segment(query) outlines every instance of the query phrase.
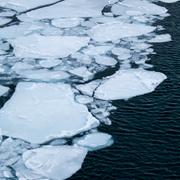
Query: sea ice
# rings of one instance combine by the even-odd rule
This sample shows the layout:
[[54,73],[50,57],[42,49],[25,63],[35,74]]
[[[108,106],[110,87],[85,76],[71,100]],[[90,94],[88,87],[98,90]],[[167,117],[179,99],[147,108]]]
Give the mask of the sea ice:
[[11,21],[11,19],[3,17],[0,16],[0,26],[4,25],[5,24],[6,24]]
[[61,81],[69,78],[70,76],[67,72],[59,70],[60,71],[52,71],[51,69],[51,71],[47,69],[38,69],[30,70],[26,69],[28,70],[16,71],[16,73],[22,78],[24,78],[31,81],[40,81],[47,82],[52,81],[50,82],[57,81]]
[[55,2],[59,0],[40,0],[36,1],[32,0],[25,1],[27,0],[1,0],[0,2],[0,6],[8,8],[11,8],[15,10],[19,10],[19,11],[31,9],[39,6],[50,4]]
[[88,96],[82,95],[77,95],[75,98],[77,102],[81,104],[85,104],[92,103],[93,102],[93,98]]
[[180,1],[178,0],[159,0],[159,1],[167,3],[172,3]]
[[95,132],[94,133],[88,134],[84,136],[81,138],[76,138],[74,141],[74,143],[78,145],[89,149],[90,150],[95,150],[106,147],[112,144],[113,143],[112,136],[108,134],[105,133]]
[[106,100],[129,99],[135,96],[142,95],[148,93],[153,92],[156,87],[164,80],[167,78],[164,74],[157,72],[144,70],[142,69],[129,69],[127,70],[120,70],[115,74],[111,76],[104,80],[104,82],[96,89],[95,93],[95,97],[99,99]]
[[96,88],[99,86],[100,82],[98,81],[92,81],[92,82],[80,85],[77,85],[76,88],[84,94],[89,96],[93,96],[93,94]]
[[47,59],[45,60],[41,60],[39,63],[41,67],[48,68],[54,67],[62,63],[62,61],[58,59]]
[[69,70],[70,73],[74,75],[78,76],[84,79],[85,80],[86,80],[93,77],[93,73],[90,72],[87,68],[88,67],[83,66],[81,67],[75,68],[71,70]]
[[[124,0],[121,2],[119,2],[119,5],[122,6],[122,5],[130,9],[128,10],[131,11],[135,11],[140,13],[141,14],[137,14],[138,15],[144,14],[149,15],[158,15],[165,14],[167,11],[167,9],[163,7],[157,5],[153,3],[146,0]],[[133,15],[135,15],[137,15],[136,14],[132,14]],[[132,15],[130,14],[128,14],[130,15]]]
[[0,96],[2,96],[8,92],[9,90],[9,88],[4,86],[0,85]]
[[41,143],[49,140],[53,138],[59,137],[72,136],[86,130],[90,129],[99,125],[99,121],[94,118],[88,111],[86,106],[79,104],[74,101],[74,95],[70,86],[66,84],[60,83],[55,84],[45,83],[19,83],[16,88],[15,94],[11,98],[4,106],[0,111],[0,126],[2,130],[2,134],[12,137],[23,139],[32,143]]
[[105,54],[112,49],[113,46],[111,45],[107,46],[109,45],[103,46],[97,46],[89,45],[88,48],[84,49],[83,52],[84,54],[92,56],[97,55]]
[[52,25],[53,25],[60,28],[68,28],[75,27],[79,25],[80,25],[80,23],[84,20],[81,18],[62,18],[60,19],[56,19],[52,20]]
[[168,34],[164,34],[160,35],[157,35],[152,39],[148,42],[152,43],[159,43],[168,42],[172,40],[170,35]]
[[37,19],[50,19],[66,17],[70,17],[74,18],[81,17],[94,17],[99,16],[102,14],[101,12],[106,5],[108,4],[107,0],[90,0],[92,1],[86,0],[81,0],[75,1],[77,0],[65,0],[55,5],[44,8],[39,9],[35,11],[32,11],[26,14],[30,17]]
[[55,180],[63,180],[68,178],[78,171],[80,169],[83,162],[87,154],[87,150],[86,148],[70,146],[45,146],[40,148],[27,151],[23,154],[23,160],[26,167],[33,171],[34,171],[34,173],[42,175],[45,178],[47,178]]
[[117,64],[117,62],[114,58],[107,56],[95,56],[95,62],[98,64],[108,66],[113,66]]
[[88,37],[67,36],[44,36],[38,35],[34,34],[36,35],[31,35],[23,37],[19,37],[11,41],[11,45],[12,44],[14,48],[14,52],[16,56],[16,57],[25,58],[29,57],[30,58],[49,58],[47,57],[61,58],[66,57],[74,53],[83,47],[88,45],[89,39]]
[[147,34],[155,30],[156,28],[156,27],[139,24],[131,23],[133,24],[128,23],[116,22],[111,23],[110,21],[110,23],[100,24],[93,27],[89,32],[90,37],[94,40],[98,42],[116,41],[116,40],[127,37],[139,36]]

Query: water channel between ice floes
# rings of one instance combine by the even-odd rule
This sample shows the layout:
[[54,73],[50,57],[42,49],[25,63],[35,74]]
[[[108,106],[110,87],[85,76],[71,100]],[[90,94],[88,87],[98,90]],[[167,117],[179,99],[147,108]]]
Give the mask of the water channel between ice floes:
[[125,100],[152,92],[168,77],[164,73],[152,71],[149,55],[155,54],[152,44],[172,41],[170,34],[164,33],[164,27],[154,25],[156,21],[160,21],[170,15],[167,8],[163,7],[163,3],[175,3],[175,0],[161,0],[161,6],[157,5],[158,1],[154,0],[77,0],[27,0],[0,0],[0,70],[1,76],[0,94],[1,98],[0,121],[0,179],[40,180],[45,179],[61,180],[69,178],[80,169],[89,152],[98,150],[113,145],[113,136],[97,129],[103,124],[108,126],[112,123],[108,116],[117,109],[112,104],[113,100]]

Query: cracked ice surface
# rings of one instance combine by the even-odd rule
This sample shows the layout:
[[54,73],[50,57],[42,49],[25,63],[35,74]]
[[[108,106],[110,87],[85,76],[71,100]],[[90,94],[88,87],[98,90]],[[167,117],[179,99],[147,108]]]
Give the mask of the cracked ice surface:
[[[98,131],[99,123],[112,124],[108,117],[115,108],[110,101],[120,99],[126,99],[152,92],[167,78],[164,74],[152,70],[152,65],[148,63],[148,55],[155,53],[152,44],[172,41],[170,34],[162,34],[163,27],[152,25],[156,20],[160,20],[168,16],[168,9],[160,6],[149,0],[78,0],[7,0],[1,0],[0,23],[0,71],[2,83],[0,87],[0,97],[8,99],[0,110],[0,179],[23,179],[34,180],[51,179],[55,180],[65,179],[71,176],[80,169],[88,151],[97,150],[113,144],[112,135]],[[177,0],[159,0],[165,3],[173,3]]]

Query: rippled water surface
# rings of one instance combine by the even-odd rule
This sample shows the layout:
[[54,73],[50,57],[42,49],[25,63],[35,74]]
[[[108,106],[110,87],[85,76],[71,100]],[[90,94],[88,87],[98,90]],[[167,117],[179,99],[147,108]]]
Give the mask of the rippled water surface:
[[154,66],[154,70],[162,72],[168,76],[168,79],[163,82],[153,93],[133,98],[127,101],[114,101],[113,104],[118,108],[111,116],[112,126],[100,128],[104,131],[109,132],[113,135],[115,142],[113,146],[102,150],[89,153],[89,155],[86,159],[82,169],[70,179],[72,180],[81,179],[88,179],[125,180],[138,179],[148,180],[180,179],[180,2],[173,4],[167,4],[166,6],[169,10],[171,16],[157,23],[163,25],[166,29],[166,31],[172,35],[173,41],[166,43],[153,45],[157,54],[152,56],[151,62]]

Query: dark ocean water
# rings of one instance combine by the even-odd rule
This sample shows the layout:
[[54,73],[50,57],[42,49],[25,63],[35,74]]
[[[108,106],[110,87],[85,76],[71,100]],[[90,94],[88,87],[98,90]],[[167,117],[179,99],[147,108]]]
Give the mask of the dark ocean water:
[[173,39],[172,42],[156,44],[154,48],[157,54],[152,56],[150,63],[154,65],[153,70],[162,72],[168,76],[168,79],[161,84],[154,92],[146,95],[133,98],[128,101],[114,101],[113,103],[118,109],[111,114],[112,126],[100,127],[100,129],[113,135],[115,142],[111,147],[97,151],[90,152],[85,161],[81,170],[69,179],[72,180],[94,180],[98,179],[103,180],[164,180],[180,180],[180,2],[172,4],[166,4],[167,7],[171,16],[157,23],[157,24],[165,26],[165,32],[171,34]]

